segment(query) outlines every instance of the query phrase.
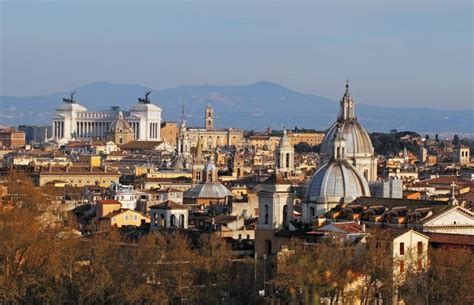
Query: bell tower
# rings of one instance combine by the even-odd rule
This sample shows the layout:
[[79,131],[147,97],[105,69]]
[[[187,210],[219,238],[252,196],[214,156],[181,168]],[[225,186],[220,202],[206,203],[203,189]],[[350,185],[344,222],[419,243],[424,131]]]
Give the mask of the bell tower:
[[209,104],[208,105],[205,109],[205,126],[206,130],[213,130],[214,128],[214,111],[213,107]]
[[283,128],[283,135],[281,139],[278,147],[275,152],[275,167],[277,173],[282,173],[287,175],[292,173],[294,170],[294,149],[289,140],[286,128]]

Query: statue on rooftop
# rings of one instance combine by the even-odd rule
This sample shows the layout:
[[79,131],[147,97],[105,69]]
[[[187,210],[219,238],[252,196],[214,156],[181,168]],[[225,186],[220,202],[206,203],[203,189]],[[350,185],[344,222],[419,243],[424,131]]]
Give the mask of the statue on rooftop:
[[63,102],[67,103],[72,104],[76,102],[74,99],[75,91],[73,91],[70,95],[70,97],[69,98],[65,98],[61,99],[63,100]]
[[148,97],[151,92],[152,91],[147,91],[144,97],[145,98],[138,98],[138,102],[144,104],[150,104],[150,101]]

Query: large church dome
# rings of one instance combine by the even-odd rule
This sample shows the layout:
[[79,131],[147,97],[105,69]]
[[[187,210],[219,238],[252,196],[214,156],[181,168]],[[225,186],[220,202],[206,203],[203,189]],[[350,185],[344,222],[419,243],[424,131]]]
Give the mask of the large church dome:
[[341,137],[345,139],[346,149],[345,155],[349,158],[356,157],[370,157],[374,155],[374,149],[370,137],[366,131],[357,120],[355,113],[355,102],[349,91],[349,84],[346,82],[346,90],[340,102],[340,112],[337,121],[330,127],[325,136],[321,145],[321,154],[324,156],[331,156],[333,153],[334,142],[336,138]]
[[340,134],[346,141],[346,155],[349,157],[356,156],[372,156],[374,152],[373,146],[370,137],[364,128],[359,124],[357,120],[346,120],[344,121],[336,121],[330,128],[326,134],[321,145],[321,154],[329,155],[333,154],[334,141]]
[[309,183],[307,191],[307,197],[309,201],[326,202],[339,202],[342,198],[344,202],[351,201],[356,198],[362,196],[370,196],[370,190],[366,179],[351,165],[346,160],[338,159],[330,162],[324,165],[314,174]]

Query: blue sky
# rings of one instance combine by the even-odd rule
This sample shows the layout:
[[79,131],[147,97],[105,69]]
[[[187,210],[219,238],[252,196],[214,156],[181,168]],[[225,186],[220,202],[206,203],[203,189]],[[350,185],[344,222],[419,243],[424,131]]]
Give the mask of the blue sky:
[[435,108],[462,109],[473,107],[473,1],[213,1],[170,2],[152,1],[0,1],[1,19],[1,64],[0,95],[38,95],[69,90],[94,81],[104,81],[144,85],[158,89],[190,84],[247,84],[262,80],[274,81],[300,92],[316,94],[335,99],[340,97],[347,76],[351,81],[352,91],[358,102],[376,105],[426,106]]

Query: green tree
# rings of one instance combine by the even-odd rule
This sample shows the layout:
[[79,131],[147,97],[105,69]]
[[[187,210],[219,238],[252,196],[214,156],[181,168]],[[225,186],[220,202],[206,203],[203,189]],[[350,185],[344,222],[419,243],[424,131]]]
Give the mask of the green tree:
[[453,138],[452,143],[454,146],[459,146],[460,144],[460,140],[457,134],[455,134]]

